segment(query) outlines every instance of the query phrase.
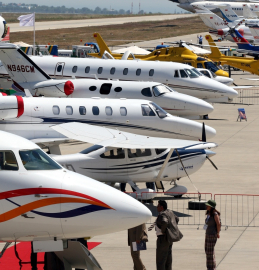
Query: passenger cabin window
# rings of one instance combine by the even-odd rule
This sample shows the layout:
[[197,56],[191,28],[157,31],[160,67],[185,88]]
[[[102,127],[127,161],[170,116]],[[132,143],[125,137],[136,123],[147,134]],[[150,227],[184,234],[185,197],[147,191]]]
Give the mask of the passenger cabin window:
[[156,115],[153,110],[148,106],[150,105],[144,104],[141,105],[142,111],[142,115],[145,116],[156,116]]
[[181,79],[182,78],[187,78],[188,76],[185,71],[186,70],[180,70]]
[[98,88],[96,86],[92,86],[90,87],[89,88],[90,91],[94,91]]
[[103,70],[102,66],[101,68],[100,66],[97,71],[98,74],[101,74]]
[[122,88],[121,87],[117,87],[113,90],[116,92],[121,92],[122,90]]
[[111,107],[110,106],[106,106],[105,111],[107,116],[111,116],[113,113],[113,111]]
[[40,149],[34,149],[30,150],[20,150],[19,153],[20,156],[23,164],[26,170],[53,170],[62,169],[62,167],[52,160],[45,152]]
[[66,106],[66,111],[67,115],[72,115],[73,114],[73,110],[72,106]]
[[137,69],[136,72],[136,76],[140,76],[141,74],[141,69]]
[[175,78],[179,78],[179,74],[178,70],[176,70],[174,76]]
[[106,152],[100,155],[101,158],[110,159],[124,159],[125,157],[125,153],[124,149],[120,148],[116,148],[118,149],[114,149]]
[[111,75],[115,74],[115,72],[116,70],[114,66],[112,69],[111,67],[110,73]]
[[79,109],[80,116],[81,115],[86,115],[86,108],[84,106],[80,106]]
[[149,72],[149,76],[153,76],[154,74],[154,69],[151,69]]
[[151,102],[150,104],[154,109],[159,117],[161,118],[165,118],[167,116],[167,112],[164,110],[159,106],[155,103]]
[[127,75],[128,73],[128,68],[124,68],[123,73],[123,75]]
[[60,110],[59,106],[55,105],[54,105],[52,109],[54,115],[59,115],[60,114]]
[[168,149],[155,149],[157,155],[159,155]]
[[133,158],[144,157],[151,156],[151,150],[149,149],[128,149],[128,156],[129,158]]
[[14,153],[11,151],[0,150],[0,174],[1,176],[1,171],[7,171],[5,170],[12,171],[16,171],[18,170],[18,166]]
[[90,66],[87,66],[85,69],[85,73],[89,73],[90,71]]
[[103,85],[102,83],[100,90],[100,94],[107,95],[109,94],[111,89],[112,85],[111,83],[104,83]]
[[141,94],[144,96],[148,97],[152,97],[151,89],[149,88],[144,88],[143,90],[142,88]]
[[61,72],[62,70],[62,65],[59,65],[57,68],[57,72]]
[[155,97],[160,96],[166,93],[170,93],[173,92],[171,89],[162,84],[161,85],[157,85],[152,87],[153,93]]
[[72,72],[75,73],[77,72],[77,66],[75,66],[72,68]]
[[124,107],[120,107],[120,112],[121,116],[126,116],[127,114],[127,109]]
[[94,115],[99,115],[99,108],[97,106],[93,106],[92,109],[93,116]]

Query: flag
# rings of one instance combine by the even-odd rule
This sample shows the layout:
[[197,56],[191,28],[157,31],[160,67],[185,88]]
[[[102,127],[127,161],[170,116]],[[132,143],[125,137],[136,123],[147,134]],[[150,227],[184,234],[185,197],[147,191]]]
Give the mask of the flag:
[[20,22],[20,26],[24,27],[29,26],[34,26],[34,18],[35,14],[33,12],[32,14],[24,15],[22,15],[17,18]]

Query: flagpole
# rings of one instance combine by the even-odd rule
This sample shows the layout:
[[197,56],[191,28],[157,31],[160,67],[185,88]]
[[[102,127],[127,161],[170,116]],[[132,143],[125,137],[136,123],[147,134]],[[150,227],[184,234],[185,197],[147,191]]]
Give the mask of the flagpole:
[[34,38],[33,51],[33,55],[35,55],[35,11],[34,14],[34,20],[33,18],[34,22],[33,24],[34,26]]

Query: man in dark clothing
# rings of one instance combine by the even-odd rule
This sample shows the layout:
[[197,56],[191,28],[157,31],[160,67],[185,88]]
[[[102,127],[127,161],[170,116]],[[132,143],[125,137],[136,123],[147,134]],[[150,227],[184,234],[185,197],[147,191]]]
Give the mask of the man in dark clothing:
[[167,209],[167,203],[164,201],[160,200],[158,203],[157,209],[159,213],[156,222],[157,243],[156,256],[156,260],[157,270],[171,270],[172,268],[172,246],[174,240],[176,240],[172,238],[172,235],[167,232],[167,230],[171,230],[173,228],[178,230],[177,225],[179,221],[179,219],[172,211]]

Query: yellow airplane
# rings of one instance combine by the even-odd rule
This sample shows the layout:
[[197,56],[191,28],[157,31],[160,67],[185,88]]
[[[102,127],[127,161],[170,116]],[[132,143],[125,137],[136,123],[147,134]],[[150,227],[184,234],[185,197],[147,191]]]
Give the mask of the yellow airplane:
[[[133,55],[137,59],[153,61],[159,60],[160,61],[169,61],[182,63],[190,65],[196,68],[204,68],[213,71],[216,75],[229,77],[229,74],[225,71],[217,67],[214,62],[207,58],[197,56],[197,55],[190,50],[191,48],[185,43],[180,43],[180,47],[172,47],[162,48],[154,51],[147,55]],[[105,51],[112,55],[116,59],[121,59],[122,55],[118,53],[112,53],[107,45],[104,41],[99,33],[94,33],[93,36],[96,40],[100,49],[100,53],[90,53],[89,55],[96,57],[101,58],[105,52]],[[134,59],[131,54],[128,59]]]
[[231,56],[226,56],[220,52],[211,36],[210,35],[206,35],[205,37],[211,47],[211,54],[210,54],[206,56],[213,60],[218,62],[219,61],[223,64],[229,65],[236,68],[250,72],[250,73],[259,75],[259,61],[254,59],[255,58],[250,58]]

